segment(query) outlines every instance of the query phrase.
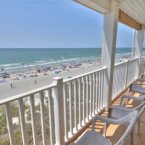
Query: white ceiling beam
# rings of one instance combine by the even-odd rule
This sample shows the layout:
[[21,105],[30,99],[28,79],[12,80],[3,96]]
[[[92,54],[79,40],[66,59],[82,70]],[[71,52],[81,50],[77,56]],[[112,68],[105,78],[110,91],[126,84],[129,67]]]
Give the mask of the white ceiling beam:
[[110,0],[74,0],[92,9],[104,14],[108,13],[110,10]]

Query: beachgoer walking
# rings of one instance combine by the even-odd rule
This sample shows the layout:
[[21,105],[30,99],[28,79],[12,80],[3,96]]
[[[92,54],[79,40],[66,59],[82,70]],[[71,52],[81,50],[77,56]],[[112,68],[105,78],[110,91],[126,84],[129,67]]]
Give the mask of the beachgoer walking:
[[11,88],[13,88],[12,82],[11,84]]
[[35,84],[37,83],[36,79],[35,82],[34,80]]

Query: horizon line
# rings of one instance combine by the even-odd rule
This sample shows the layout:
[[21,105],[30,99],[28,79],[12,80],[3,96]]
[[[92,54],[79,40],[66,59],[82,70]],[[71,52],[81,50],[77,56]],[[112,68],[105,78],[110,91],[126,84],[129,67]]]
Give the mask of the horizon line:
[[[0,48],[1,49],[99,49],[103,47],[36,47],[38,48],[34,47],[25,47],[27,48],[21,47],[15,47],[17,48],[11,47],[7,47],[3,48]],[[119,48],[124,48],[122,49],[127,48],[133,48],[131,47],[115,47],[118,49]],[[144,46],[143,48],[145,48]]]

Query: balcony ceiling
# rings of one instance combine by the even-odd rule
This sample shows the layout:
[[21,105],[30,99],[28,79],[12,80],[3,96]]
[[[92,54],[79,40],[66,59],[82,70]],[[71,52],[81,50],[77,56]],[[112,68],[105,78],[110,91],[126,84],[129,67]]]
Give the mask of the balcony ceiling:
[[[120,9],[124,12],[129,16],[139,23],[141,24],[145,24],[145,0],[116,0],[116,1],[119,5]],[[110,10],[110,5],[112,0],[74,0],[76,1],[91,8],[104,14],[108,13]]]
[[109,12],[110,10],[110,4],[111,0],[74,0],[86,6],[99,12],[104,14]]
[[122,11],[123,11],[138,22],[139,23],[141,24],[145,24],[145,0],[120,0],[120,2],[119,6]]

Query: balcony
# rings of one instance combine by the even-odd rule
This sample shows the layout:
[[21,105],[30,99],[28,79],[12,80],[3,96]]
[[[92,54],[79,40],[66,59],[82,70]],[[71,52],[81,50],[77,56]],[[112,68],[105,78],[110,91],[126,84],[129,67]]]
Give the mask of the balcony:
[[[77,140],[86,130],[90,128],[93,117],[97,114],[105,113],[111,103],[117,104],[120,96],[127,91],[129,85],[135,81],[140,76],[138,75],[144,73],[144,67],[141,67],[141,60],[144,37],[145,21],[144,9],[145,3],[140,0],[138,2],[135,0],[122,1],[118,0],[75,0],[80,3],[99,12],[104,15],[103,30],[102,62],[102,66],[99,70],[94,71],[68,79],[64,80],[61,78],[54,78],[53,83],[49,85],[14,96],[9,96],[6,99],[0,100],[0,145],[55,145],[66,145]],[[119,21],[135,29],[134,38],[133,54],[130,60],[115,64],[115,56],[118,20]],[[143,113],[141,125],[141,135],[134,134],[135,141],[135,145],[145,145],[145,139],[143,138],[145,133],[144,117]],[[112,132],[116,127],[112,126],[109,131],[110,137],[115,133]],[[114,134],[116,135],[120,135],[121,131]],[[143,70],[139,69],[143,68]]]
[[[107,81],[107,71],[106,67],[103,67],[98,70],[91,72],[72,78],[65,80],[61,78],[55,78],[52,84],[44,87],[11,97],[7,99],[0,101],[0,105],[1,113],[0,117],[5,116],[6,124],[2,119],[0,122],[6,128],[0,132],[5,132],[0,137],[0,141],[2,145],[7,143],[13,145],[21,144],[26,145],[41,145],[39,144],[48,145],[46,144],[53,145],[55,144],[60,145],[68,144],[72,141],[75,141],[86,129],[90,127],[92,118],[97,114],[102,113],[107,106],[108,102],[105,89]],[[115,64],[114,70],[112,95],[111,100],[117,102],[118,97],[127,90],[127,87],[138,78],[138,58],[134,58],[117,64]],[[143,138],[144,130],[145,125],[143,120],[142,125],[141,135],[139,136],[135,135],[137,139],[138,145],[143,145],[145,141]]]

